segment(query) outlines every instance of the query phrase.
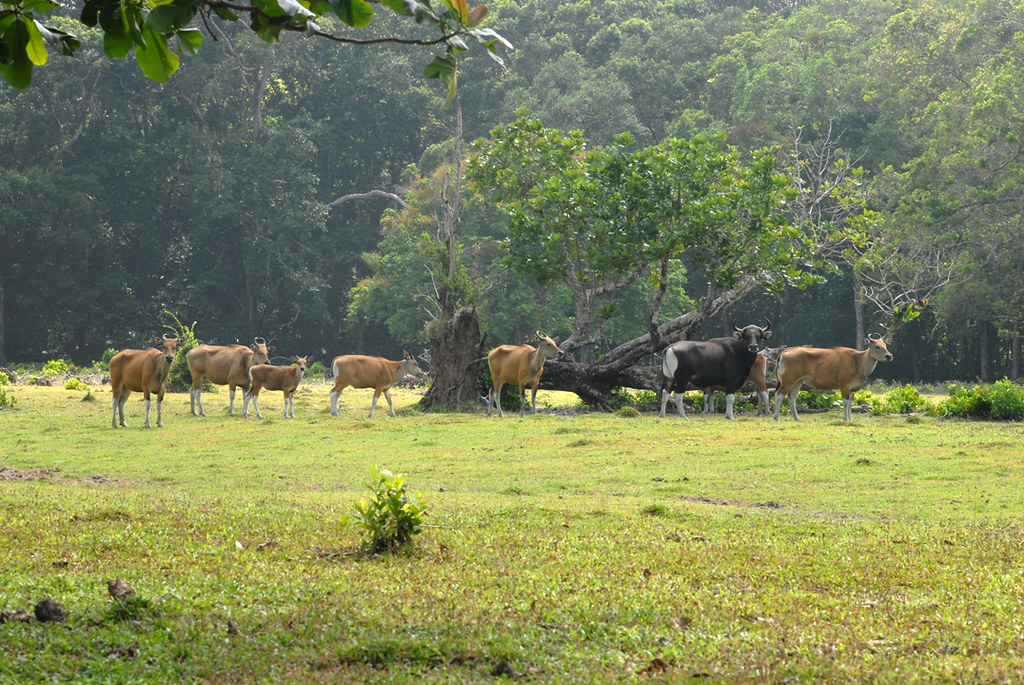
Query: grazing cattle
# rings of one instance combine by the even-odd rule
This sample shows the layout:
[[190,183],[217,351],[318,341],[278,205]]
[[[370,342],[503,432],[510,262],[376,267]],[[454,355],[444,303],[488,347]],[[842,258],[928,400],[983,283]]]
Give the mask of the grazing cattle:
[[243,409],[243,417],[248,418],[248,403],[251,398],[258,419],[263,419],[262,415],[258,407],[258,397],[261,389],[274,390],[281,390],[284,394],[284,418],[294,418],[294,394],[312,358],[291,356],[292,366],[275,366],[263,364],[257,364],[250,367],[248,371],[248,376],[250,383],[248,392],[244,394]]
[[403,360],[392,361],[384,358],[360,355],[342,355],[335,358],[332,364],[332,370],[335,377],[335,384],[330,392],[331,412],[334,417],[339,416],[338,403],[342,390],[349,386],[357,389],[374,388],[374,394],[368,418],[373,418],[375,407],[382,393],[387,401],[391,417],[395,417],[392,401],[389,390],[392,384],[406,375],[421,375],[422,373],[416,361],[408,352],[404,352]]
[[[741,388],[749,384],[754,384],[757,400],[757,414],[766,416],[769,414],[770,406],[766,380],[767,359],[763,354],[758,354],[752,367],[749,375]],[[704,388],[704,415],[715,412],[713,397],[715,390],[722,390],[721,386],[713,388]]]
[[732,419],[735,393],[745,383],[758,356],[758,349],[761,341],[771,337],[771,321],[765,327],[749,325],[741,329],[733,323],[734,330],[733,337],[712,339],[707,341],[680,341],[666,348],[663,359],[662,373],[660,417],[664,417],[666,405],[671,395],[675,390],[677,407],[680,416],[686,418],[683,403],[683,393],[691,382],[699,388],[722,388],[726,393],[726,419]]
[[845,347],[835,347],[828,349],[805,347],[795,347],[783,351],[779,358],[777,370],[779,382],[774,405],[774,418],[779,421],[782,398],[788,394],[790,410],[795,420],[799,420],[796,407],[796,399],[803,382],[818,390],[841,390],[845,421],[852,421],[852,393],[860,389],[867,378],[873,371],[878,361],[891,361],[893,356],[880,336],[872,335],[865,339],[866,349],[861,351]]
[[192,379],[190,394],[191,413],[206,416],[201,400],[203,380],[207,379],[216,385],[229,385],[229,414],[233,414],[233,405],[236,387],[241,387],[245,398],[250,386],[249,369],[255,364],[270,364],[269,354],[275,350],[273,346],[268,347],[264,338],[255,338],[253,344],[249,347],[237,344],[224,346],[201,344],[189,351],[186,356]]
[[500,404],[501,387],[508,382],[518,385],[520,393],[520,418],[525,416],[525,390],[527,386],[531,387],[531,413],[536,415],[536,394],[545,359],[561,356],[562,351],[558,346],[556,340],[543,335],[539,331],[536,333],[538,348],[531,345],[502,345],[492,350],[487,357],[493,386],[488,395],[488,416],[492,416],[493,407],[497,407],[500,418],[504,416]]
[[127,426],[124,417],[124,406],[132,391],[143,392],[145,403],[145,428],[150,428],[150,395],[154,392],[157,396],[157,426],[162,427],[162,405],[171,366],[177,352],[178,338],[166,334],[157,340],[158,349],[148,349],[144,350],[130,349],[123,350],[111,358],[109,366],[113,399],[113,427]]

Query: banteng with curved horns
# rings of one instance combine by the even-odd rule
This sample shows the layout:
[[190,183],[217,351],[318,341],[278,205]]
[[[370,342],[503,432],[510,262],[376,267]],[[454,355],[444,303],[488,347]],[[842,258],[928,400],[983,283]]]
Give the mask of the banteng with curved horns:
[[265,339],[257,337],[249,347],[237,344],[224,346],[203,344],[196,346],[185,355],[192,379],[190,394],[191,413],[206,416],[201,400],[203,380],[207,379],[216,385],[229,385],[229,415],[233,413],[233,405],[236,387],[242,387],[244,399],[247,395],[250,387],[249,370],[255,364],[270,364],[269,354],[276,348],[267,346]]
[[679,415],[686,419],[683,403],[683,394],[691,382],[699,388],[720,388],[726,392],[726,419],[733,419],[733,406],[736,392],[745,384],[755,363],[761,341],[771,337],[771,323],[769,319],[766,326],[762,327],[752,324],[741,329],[733,322],[734,332],[732,337],[711,339],[706,341],[680,341],[666,348],[663,355],[660,417],[664,417],[669,396],[674,393]]
[[332,371],[335,377],[335,384],[330,392],[331,412],[332,416],[339,416],[338,403],[342,390],[349,386],[359,389],[366,388],[375,388],[369,416],[372,420],[376,405],[382,392],[387,401],[391,416],[395,417],[392,400],[389,390],[392,384],[406,375],[421,375],[422,373],[416,361],[408,352],[404,352],[403,360],[392,361],[384,358],[360,355],[342,355],[335,358],[332,363]]
[[777,370],[779,382],[774,405],[774,419],[779,421],[782,398],[788,395],[790,409],[794,420],[799,420],[796,407],[797,396],[803,382],[815,389],[833,391],[837,389],[841,391],[843,400],[843,417],[845,421],[852,421],[852,393],[860,389],[879,361],[891,361],[894,357],[888,350],[885,342],[878,334],[873,334],[864,340],[867,348],[861,351],[846,347],[834,347],[829,349],[806,347],[795,347],[783,351],[779,358]]
[[488,416],[492,416],[493,407],[497,407],[499,417],[503,417],[500,401],[501,388],[507,383],[514,383],[518,385],[520,393],[520,417],[525,417],[525,390],[527,386],[531,387],[531,413],[536,415],[536,395],[545,360],[560,356],[563,352],[558,346],[556,340],[546,336],[538,331],[536,335],[537,348],[530,345],[500,345],[488,354],[488,363],[493,385],[488,394]]
[[132,349],[123,350],[110,359],[109,364],[113,402],[113,427],[127,426],[124,417],[124,406],[132,391],[143,392],[145,403],[145,428],[150,428],[150,397],[153,392],[157,395],[157,427],[163,427],[161,410],[171,366],[174,360],[179,342],[177,337],[166,334],[156,340],[157,348],[144,350]]

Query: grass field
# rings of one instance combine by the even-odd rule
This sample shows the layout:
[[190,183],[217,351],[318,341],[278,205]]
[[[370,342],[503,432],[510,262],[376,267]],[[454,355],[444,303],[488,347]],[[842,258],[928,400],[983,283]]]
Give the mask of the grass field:
[[[368,421],[369,393],[346,391],[339,419],[330,417],[326,385],[303,385],[296,397],[296,420],[283,420],[281,393],[264,393],[262,422],[226,416],[227,392],[205,395],[208,418],[192,417],[184,393],[167,396],[163,429],[144,430],[138,394],[127,405],[128,429],[112,430],[109,387],[85,393],[46,387],[14,386],[17,407],[0,412],[0,611],[30,610],[44,596],[58,600],[71,614],[65,623],[8,621],[0,624],[0,681],[388,682],[911,682],[1017,682],[1024,673],[1024,425],[859,415],[845,425],[839,412],[804,415],[801,423],[742,416],[730,423],[723,418],[543,414],[499,420],[481,415],[424,415],[411,410],[418,393],[396,392],[397,419],[380,410]],[[362,557],[358,530],[344,526],[373,463],[404,474],[429,503],[428,527],[408,554]],[[136,602],[112,601],[106,583],[119,576],[136,588]]]

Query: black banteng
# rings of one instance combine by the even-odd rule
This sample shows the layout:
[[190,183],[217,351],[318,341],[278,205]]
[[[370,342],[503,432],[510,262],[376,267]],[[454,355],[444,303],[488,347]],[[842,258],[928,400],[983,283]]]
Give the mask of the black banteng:
[[771,337],[771,321],[765,327],[749,325],[741,329],[733,322],[734,332],[731,338],[714,338],[707,341],[680,341],[666,348],[663,355],[660,416],[664,418],[666,405],[671,394],[676,393],[676,402],[680,416],[686,418],[682,394],[692,382],[697,388],[717,387],[726,391],[726,419],[732,419],[735,392],[744,385],[755,362],[761,341]]

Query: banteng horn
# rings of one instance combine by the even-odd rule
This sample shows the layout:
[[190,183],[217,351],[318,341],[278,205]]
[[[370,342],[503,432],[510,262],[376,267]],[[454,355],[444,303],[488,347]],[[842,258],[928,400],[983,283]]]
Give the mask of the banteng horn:
[[771,329],[771,321],[767,317],[763,317],[766,322],[766,326],[762,327],[762,331],[767,331]]
[[870,333],[869,335],[868,333],[868,338],[872,340],[880,340],[882,336],[880,334],[874,333]]
[[253,344],[255,345],[262,344],[266,344],[266,340],[264,338],[260,337],[256,336],[258,337],[254,337]]
[[735,319],[732,323],[733,327],[735,332],[742,332],[742,330],[741,328],[737,326]]

